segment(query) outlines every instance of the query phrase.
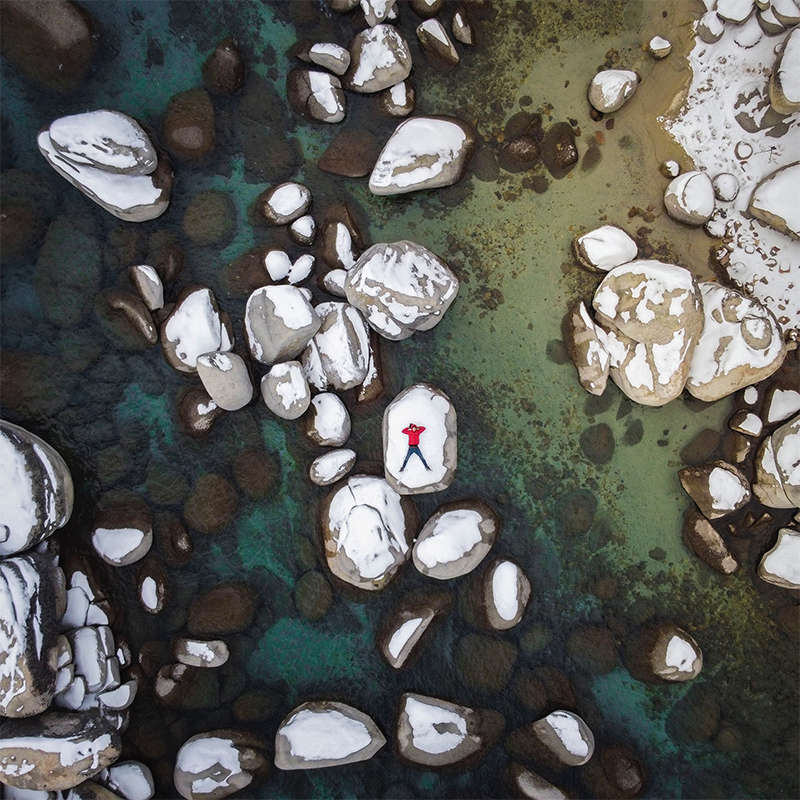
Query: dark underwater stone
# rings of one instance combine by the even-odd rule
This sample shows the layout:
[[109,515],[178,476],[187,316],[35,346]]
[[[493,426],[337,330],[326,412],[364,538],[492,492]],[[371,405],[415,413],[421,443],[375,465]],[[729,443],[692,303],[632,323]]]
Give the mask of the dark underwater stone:
[[279,461],[271,454],[260,450],[249,449],[240,452],[235,457],[232,464],[235,478],[240,489],[252,500],[263,500],[272,494],[280,485],[281,474]]
[[189,611],[188,629],[191,636],[222,636],[243,631],[252,623],[256,608],[257,595],[249,585],[240,582],[219,584],[205,591],[193,601]]
[[616,639],[608,629],[599,627],[582,627],[573,632],[568,641],[567,650],[569,655],[579,667],[598,675],[607,674],[613,671],[618,664]]
[[211,92],[233,94],[240,90],[244,83],[246,71],[245,62],[232,37],[226,37],[219,44],[203,65],[202,70],[204,84]]
[[680,456],[684,464],[693,465],[698,465],[710,461],[716,452],[722,437],[718,430],[710,429],[704,429],[697,434],[681,451]]
[[623,444],[627,446],[632,446],[637,444],[642,440],[644,432],[643,422],[639,419],[635,419],[629,425],[626,430],[622,440]]
[[612,459],[615,448],[615,443],[613,433],[610,427],[604,423],[600,423],[583,431],[580,436],[580,447],[585,456],[593,463],[597,465],[607,464]]
[[510,679],[517,657],[517,650],[511,643],[495,637],[478,634],[468,634],[459,643],[457,654],[457,666],[460,678],[470,689],[495,692],[502,691]]
[[186,499],[183,510],[183,517],[189,527],[201,533],[211,534],[221,532],[230,526],[238,508],[238,499],[234,488],[227,479],[213,473],[205,473],[199,477]]
[[677,742],[683,743],[692,742],[706,742],[711,740],[718,730],[721,714],[721,707],[715,692],[702,683],[692,687],[683,698],[676,703],[666,720],[666,731]]
[[598,506],[598,502],[594,494],[586,489],[578,489],[563,496],[558,499],[556,511],[561,530],[566,534],[572,536],[586,533],[592,526]]
[[321,170],[339,176],[353,178],[364,177],[372,171],[381,149],[381,145],[373,134],[368,130],[361,128],[349,128],[344,130],[336,136],[318,161],[318,165]]
[[235,226],[235,213],[227,193],[213,190],[196,193],[190,202],[183,219],[182,226],[187,237],[197,245],[204,246],[223,243],[228,239]]
[[313,570],[304,574],[298,582],[294,593],[295,605],[302,616],[313,622],[322,618],[329,612],[333,597],[330,585],[320,572]]
[[181,158],[189,160],[201,159],[212,152],[216,143],[214,120],[214,110],[209,96],[205,89],[195,88],[175,95],[170,99],[165,113],[163,127],[164,143],[171,153]]

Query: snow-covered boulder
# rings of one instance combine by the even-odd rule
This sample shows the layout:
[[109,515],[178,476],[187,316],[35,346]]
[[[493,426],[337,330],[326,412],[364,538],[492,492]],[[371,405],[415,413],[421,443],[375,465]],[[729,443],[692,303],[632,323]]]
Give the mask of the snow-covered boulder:
[[781,367],[786,353],[781,330],[772,313],[758,301],[733,290],[712,282],[703,282],[698,285],[703,297],[704,328],[692,355],[686,387],[691,394],[708,403],[767,378]]
[[722,36],[725,30],[725,26],[723,22],[714,10],[709,10],[702,15],[697,21],[695,30],[698,37],[704,42],[708,44],[716,43]]
[[583,719],[575,713],[564,710],[556,710],[551,713],[520,730],[513,732],[512,737],[518,740],[528,739],[526,748],[534,752],[539,751],[549,764],[558,768],[581,766],[589,761],[594,753],[595,743],[592,731]]
[[287,278],[293,266],[291,259],[285,251],[280,249],[271,249],[264,255],[264,266],[268,274],[272,281],[277,282],[281,281]]
[[635,72],[629,70],[611,69],[598,72],[591,81],[588,90],[588,100],[594,108],[602,113],[612,113],[622,107],[634,94],[638,86],[638,78]]
[[336,76],[325,72],[311,70],[291,69],[287,77],[287,97],[292,109],[311,121],[335,124],[343,120],[346,114],[346,99],[340,79]]
[[156,615],[162,612],[169,599],[169,577],[160,560],[152,554],[145,558],[140,567],[137,576],[137,600],[144,611],[149,614]]
[[733,202],[738,195],[740,188],[740,184],[738,178],[731,173],[724,172],[716,175],[712,180],[712,185],[716,199],[725,202]]
[[314,308],[321,322],[320,327],[304,352],[302,360],[306,374],[313,385],[319,389],[332,388],[343,391],[355,387],[363,382],[367,374],[370,350],[369,329],[360,311],[348,303],[332,301],[319,304]]
[[309,407],[311,400],[310,390],[300,362],[296,361],[287,361],[272,366],[268,373],[262,377],[260,387],[262,397],[267,408],[279,417],[286,419],[296,419],[303,415]]
[[521,621],[529,602],[531,594],[531,583],[519,564],[511,558],[495,558],[484,572],[478,584],[477,605],[481,622],[487,627],[493,630],[507,630],[515,626]]
[[325,500],[321,510],[321,524],[326,561],[332,573],[345,582],[362,589],[379,590],[384,588],[410,556],[412,542],[417,530],[416,511],[411,500],[400,496],[383,478],[356,474],[331,492]]
[[715,206],[715,199],[714,190],[711,180],[705,172],[697,170],[684,173],[673,179],[667,187],[664,196],[664,204],[669,216],[678,221],[693,226],[699,226],[705,224],[712,216]]
[[652,260],[639,260],[614,268],[608,272],[595,293],[593,304],[599,323],[608,330],[606,346],[611,356],[610,374],[615,383],[634,401],[647,405],[660,406],[678,396],[684,387],[689,370],[691,355],[704,324],[701,293],[691,273],[684,268]]
[[175,787],[184,800],[219,800],[252,785],[267,774],[269,767],[266,745],[251,735],[235,730],[223,729],[211,731],[193,736],[184,743],[177,754],[173,776]]
[[347,70],[350,64],[351,58],[349,51],[345,48],[335,43],[327,42],[319,42],[310,45],[304,52],[304,59],[323,68],[328,70],[338,76],[343,75]]
[[305,214],[294,220],[290,225],[289,230],[290,236],[294,242],[302,246],[312,246],[316,235],[316,222],[313,216],[309,214]]
[[126,800],[149,800],[155,795],[155,787],[152,772],[145,764],[137,761],[119,761],[99,774],[98,778],[107,788]]
[[308,413],[305,418],[305,432],[309,439],[315,444],[326,447],[341,447],[349,438],[351,431],[351,422],[349,412],[340,398],[335,393],[325,392],[317,395],[312,399]]
[[392,118],[406,118],[416,110],[416,91],[411,81],[407,79],[392,86],[378,94],[378,109],[386,116]]
[[800,589],[800,531],[788,528],[782,528],[778,533],[778,537],[775,544],[763,557],[758,567],[758,575],[763,580],[778,586],[790,589]]
[[775,171],[765,178],[756,188],[751,197],[748,210],[752,215],[766,223],[772,228],[795,239],[800,239],[800,205],[796,201],[796,188],[800,182],[800,162],[796,162]]
[[7,717],[28,717],[45,711],[50,705],[56,689],[56,675],[58,664],[58,577],[45,555],[34,554],[6,559],[0,563],[0,676],[0,715]]
[[388,482],[399,494],[420,494],[444,490],[453,482],[457,465],[457,428],[456,411],[449,398],[441,390],[428,384],[416,384],[402,391],[385,410],[383,421],[383,445],[385,474]]
[[624,644],[623,653],[624,663],[635,679],[650,683],[679,683],[693,680],[701,671],[703,663],[702,653],[696,641],[685,631],[670,623],[665,623],[645,627],[631,634]]
[[227,644],[222,640],[204,640],[182,637],[176,637],[172,643],[172,653],[178,662],[190,666],[204,668],[216,668],[225,664],[229,657],[229,650]]
[[297,357],[319,329],[321,322],[310,302],[311,294],[308,290],[289,285],[263,286],[251,294],[246,304],[244,325],[247,342],[252,356],[260,363],[270,365]]
[[465,171],[476,145],[476,135],[470,126],[454,117],[439,116],[413,117],[400,123],[383,148],[369,178],[369,188],[375,195],[395,195],[420,190],[452,185],[460,180]]
[[409,338],[416,330],[429,330],[439,322],[456,297],[459,286],[458,278],[443,260],[422,246],[410,241],[401,241],[391,244],[376,244],[366,250],[348,272],[345,288],[348,301],[363,313],[371,327],[386,338],[395,341]]
[[368,26],[372,27],[394,16],[395,6],[396,0],[360,0],[361,8]]
[[671,43],[666,39],[660,36],[654,36],[647,44],[648,52],[655,58],[660,59],[666,58],[670,54],[672,47]]
[[571,358],[577,370],[579,381],[584,389],[594,395],[602,395],[605,390],[609,374],[611,357],[608,348],[608,335],[591,317],[583,301],[580,301],[567,316],[565,328],[566,343]]
[[260,206],[264,217],[270,224],[278,226],[288,224],[303,216],[311,205],[312,198],[310,190],[304,185],[293,181],[289,181],[277,185],[268,190],[260,199]]
[[435,66],[452,68],[459,63],[460,57],[443,24],[436,17],[424,21],[417,26],[416,33],[422,50]]
[[638,254],[638,249],[635,241],[622,229],[613,225],[605,225],[575,238],[573,245],[573,251],[578,261],[585,267],[592,270],[605,272],[615,267],[635,260]]
[[356,452],[348,448],[340,448],[323,454],[313,460],[309,468],[309,477],[312,483],[319,486],[325,486],[333,484],[349,473],[355,464],[357,456]]
[[685,490],[698,506],[703,515],[712,520],[723,517],[737,510],[750,501],[751,493],[749,482],[743,473],[734,466],[723,461],[717,461],[707,464],[685,467],[678,472],[679,478]]
[[160,328],[160,337],[163,353],[169,365],[181,372],[196,373],[198,356],[211,352],[228,352],[233,348],[234,338],[230,318],[220,310],[213,292],[208,287],[195,285],[183,289],[176,299],[175,306]]
[[39,133],[37,143],[40,151],[50,165],[63,177],[85,195],[116,217],[129,222],[140,222],[155,219],[168,208],[172,184],[172,171],[165,160],[159,160],[149,139],[135,120],[117,111],[100,110],[61,118]]
[[297,706],[283,721],[278,728],[275,740],[275,766],[283,770],[312,769],[344,765],[368,760],[385,745],[386,739],[370,717],[352,706],[337,701],[310,701]]
[[494,744],[504,727],[504,720],[498,712],[478,710],[441,699],[413,693],[406,693],[401,698],[396,730],[396,748],[401,758],[408,762],[428,768],[438,768],[462,762],[471,757],[477,757]]
[[163,307],[164,303],[164,287],[158,272],[151,266],[144,264],[131,266],[127,273],[131,281],[148,310],[155,311]]
[[422,574],[441,580],[447,580],[467,574],[476,568],[490,551],[500,531],[501,521],[496,512],[484,502],[476,499],[467,499],[442,504],[427,521],[420,532],[412,552],[413,564]]
[[342,79],[345,88],[351,91],[362,93],[374,93],[390,87],[406,79],[411,71],[412,61],[408,44],[398,30],[390,24],[380,24],[357,33],[348,47],[351,57],[350,66]]
[[0,730],[0,777],[3,783],[17,788],[42,791],[57,791],[72,788],[117,761],[121,751],[120,736],[112,725],[95,713],[72,713],[49,712],[27,719],[7,720]]
[[199,355],[196,362],[197,371],[205,389],[218,407],[228,411],[235,411],[247,405],[253,397],[253,388],[248,369],[243,359],[235,353],[221,352],[213,352]]
[[449,593],[404,596],[381,624],[377,637],[378,650],[389,665],[395,669],[400,669],[409,664],[412,656],[418,653],[417,647],[426,631],[430,628],[435,619],[447,613],[452,605],[453,599]]
[[720,19],[739,26],[751,17],[755,10],[755,4],[754,0],[717,0],[715,7],[716,12]]
[[153,539],[153,522],[152,515],[144,503],[137,498],[116,502],[101,507],[97,510],[91,532],[91,543],[98,555],[107,563],[116,567],[127,566],[143,558],[150,549]]
[[3,488],[4,502],[0,511],[0,557],[24,551],[49,536],[68,521],[72,512],[74,497],[74,488],[69,468],[56,450],[39,437],[12,423],[0,419],[0,484]]
[[753,485],[753,492],[761,503],[772,508],[787,508],[800,507],[800,414],[777,429],[761,443],[755,457],[755,479]]

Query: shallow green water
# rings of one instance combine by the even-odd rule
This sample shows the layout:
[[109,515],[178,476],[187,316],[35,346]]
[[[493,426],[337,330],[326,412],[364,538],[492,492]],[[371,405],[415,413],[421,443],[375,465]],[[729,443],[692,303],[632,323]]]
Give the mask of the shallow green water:
[[[459,413],[459,469],[448,492],[416,498],[422,520],[442,502],[469,495],[483,498],[499,510],[505,524],[495,552],[519,559],[534,585],[533,599],[521,625],[500,637],[512,662],[501,678],[474,680],[473,633],[458,603],[414,667],[395,675],[381,661],[373,644],[378,621],[407,590],[432,587],[409,567],[383,594],[366,600],[336,593],[326,616],[312,623],[298,612],[293,595],[300,577],[318,565],[316,506],[325,493],[307,482],[304,469],[316,453],[295,425],[272,418],[260,403],[221,419],[208,439],[193,442],[177,426],[177,393],[190,382],[170,369],[157,349],[126,351],[106,336],[87,305],[75,325],[58,325],[60,296],[37,294],[37,250],[2,266],[3,415],[40,433],[63,451],[79,480],[79,507],[67,535],[84,541],[94,502],[107,490],[134,489],[157,510],[180,514],[187,489],[206,471],[232,478],[234,457],[244,448],[265,449],[279,464],[271,497],[256,502],[241,494],[234,523],[220,535],[194,535],[195,555],[186,567],[169,570],[173,598],[162,616],[150,618],[135,605],[135,567],[110,575],[127,611],[122,628],[135,648],[183,630],[190,598],[218,581],[245,580],[259,593],[259,610],[251,628],[231,640],[234,656],[198,711],[165,710],[146,697],[138,698],[126,747],[154,768],[161,796],[170,796],[170,763],[176,749],[192,733],[218,727],[244,727],[270,741],[279,721],[296,703],[315,696],[342,699],[368,711],[390,737],[400,694],[408,689],[503,712],[510,731],[545,714],[523,689],[531,671],[545,667],[561,671],[575,688],[575,709],[590,723],[599,744],[625,744],[648,765],[645,797],[797,797],[797,647],[773,622],[788,594],[754,582],[755,555],[739,574],[722,580],[690,555],[680,540],[681,517],[688,504],[677,480],[681,449],[705,428],[721,429],[731,405],[675,402],[661,410],[632,406],[611,386],[607,405],[590,399],[560,355],[560,320],[574,298],[590,296],[596,279],[574,267],[568,250],[574,234],[608,220],[637,232],[657,251],[702,273],[711,242],[664,219],[627,218],[631,206],[660,209],[657,165],[672,146],[654,131],[646,90],[618,115],[613,130],[590,120],[584,96],[586,80],[612,49],[651,84],[662,79],[638,45],[668,24],[676,37],[686,36],[681,5],[635,2],[503,3],[495,19],[482,25],[483,44],[447,76],[431,71],[420,55],[415,59],[420,112],[456,114],[474,123],[485,142],[496,142],[507,120],[520,109],[543,112],[543,125],[575,119],[580,153],[597,149],[600,162],[555,181],[539,166],[549,188],[538,194],[520,174],[503,173],[490,183],[471,176],[455,190],[401,198],[373,198],[363,182],[330,178],[313,165],[336,131],[299,122],[280,103],[289,62],[281,55],[299,37],[347,41],[353,30],[340,19],[304,24],[304,4],[114,2],[84,4],[105,29],[95,75],[67,99],[36,92],[3,63],[3,165],[40,174],[45,221],[61,215],[75,221],[85,237],[79,259],[94,251],[100,289],[147,254],[149,237],[168,229],[188,254],[181,284],[206,281],[238,324],[245,300],[227,292],[219,274],[225,264],[271,234],[250,224],[248,208],[269,183],[294,176],[310,185],[318,209],[343,199],[362,206],[371,242],[411,238],[447,258],[462,279],[459,298],[435,330],[383,347],[387,398],[354,412],[353,445],[362,464],[381,461],[380,422],[387,399],[415,381],[429,381],[448,392]],[[244,89],[271,110],[262,145],[268,155],[276,137],[297,139],[305,160],[253,175],[233,135],[204,166],[177,165],[172,207],[162,219],[139,226],[117,224],[50,172],[34,147],[35,131],[57,116],[106,105],[131,114],[156,131],[170,96],[201,84],[200,66],[218,40],[234,32],[260,85]],[[403,767],[386,747],[371,763],[302,774],[274,772],[250,797],[503,797],[507,752],[499,745],[471,772],[436,775]],[[652,619],[673,621],[693,634],[705,652],[704,673],[689,686],[648,687],[632,679],[621,663],[602,675],[569,647],[570,636],[586,626],[609,629],[620,642],[636,626]],[[180,228],[190,198],[208,188],[227,192],[235,210],[235,231],[210,248],[193,245]],[[594,465],[580,448],[581,433],[603,422],[611,428],[616,446],[610,463]],[[262,719],[244,724],[231,713],[237,698],[254,689],[270,699]],[[382,136],[392,127],[372,121],[366,98],[352,98],[347,125],[375,124]],[[183,480],[171,498],[153,484],[155,466]],[[579,771],[549,777],[588,797]],[[595,512],[570,534],[570,511],[582,502]],[[470,581],[464,577],[447,585],[460,603]],[[236,101],[223,104],[223,114],[236,114]],[[687,709],[702,721],[687,725]]]

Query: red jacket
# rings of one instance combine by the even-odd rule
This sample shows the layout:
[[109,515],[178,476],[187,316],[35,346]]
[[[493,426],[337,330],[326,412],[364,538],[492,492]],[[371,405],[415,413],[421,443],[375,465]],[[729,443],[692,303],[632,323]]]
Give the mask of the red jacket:
[[425,427],[418,426],[415,430],[411,430],[411,428],[407,428],[403,429],[402,433],[406,434],[409,438],[409,446],[418,446],[421,433],[425,430]]

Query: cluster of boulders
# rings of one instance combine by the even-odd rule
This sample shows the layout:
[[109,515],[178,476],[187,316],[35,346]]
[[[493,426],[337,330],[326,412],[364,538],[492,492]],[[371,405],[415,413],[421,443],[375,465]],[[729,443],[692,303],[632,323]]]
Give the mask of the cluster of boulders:
[[131,654],[124,641],[116,641],[110,626],[114,615],[112,606],[83,560],[72,554],[61,555],[60,545],[49,537],[68,522],[73,508],[73,483],[68,467],[55,449],[35,435],[11,423],[0,421],[0,478],[7,496],[1,523],[5,535],[0,547],[0,653],[0,715],[5,718],[0,729],[0,777],[6,797],[24,797],[26,791],[61,792],[63,798],[98,796],[128,800],[148,800],[154,793],[153,778],[146,766],[134,761],[120,762],[121,736],[128,724],[128,709],[135,697],[138,683],[124,678],[122,671],[131,664]]
[[654,260],[639,260],[636,243],[620,228],[607,225],[578,237],[574,243],[575,258],[587,269],[605,273],[593,297],[594,318],[581,300],[566,317],[567,343],[582,386],[595,395],[603,394],[609,376],[629,398],[644,405],[661,406],[678,397],[684,389],[699,399],[711,402],[769,377],[782,365],[786,352],[782,331],[772,313],[758,301],[711,281],[697,282],[687,268]]

